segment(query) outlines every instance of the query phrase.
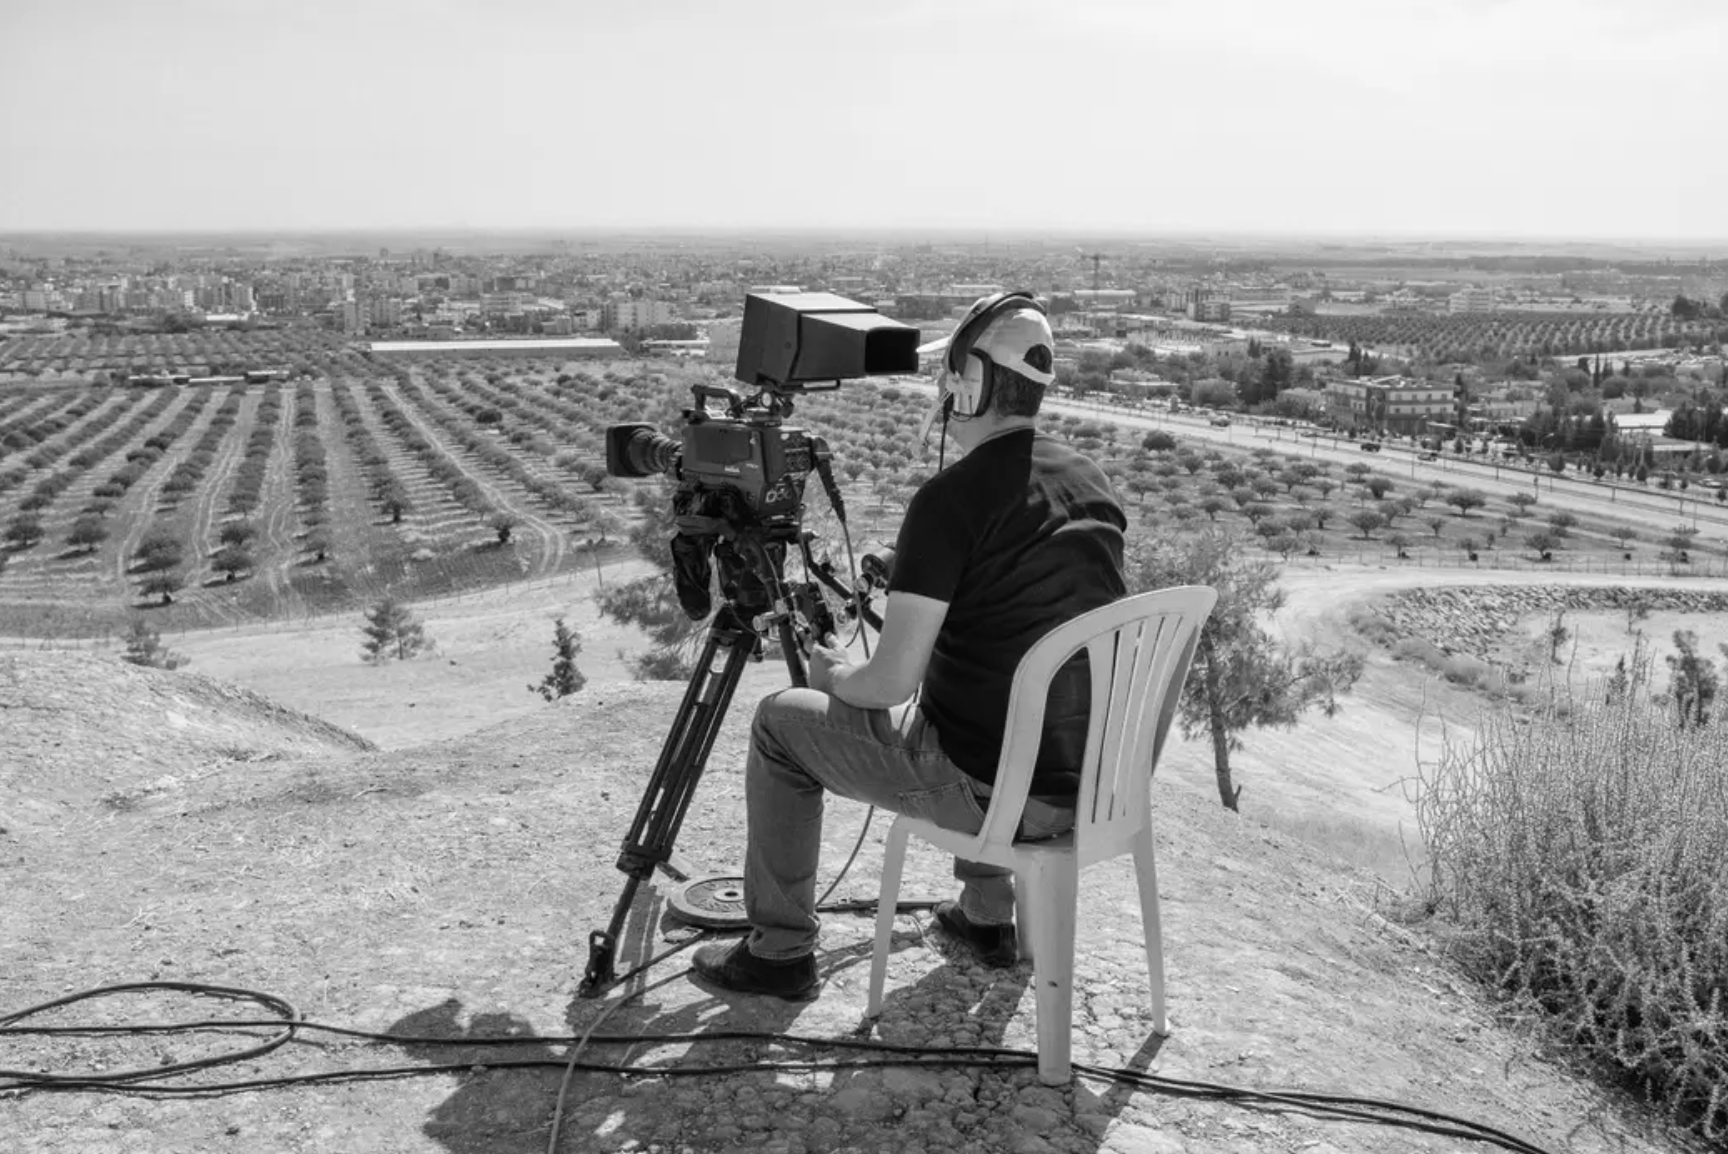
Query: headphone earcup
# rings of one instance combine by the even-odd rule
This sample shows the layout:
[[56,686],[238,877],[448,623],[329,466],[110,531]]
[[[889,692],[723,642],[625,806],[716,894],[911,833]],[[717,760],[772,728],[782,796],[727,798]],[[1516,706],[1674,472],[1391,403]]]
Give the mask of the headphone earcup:
[[967,418],[979,415],[983,410],[987,392],[989,365],[977,356],[968,356],[964,371],[955,383],[953,413],[954,417]]

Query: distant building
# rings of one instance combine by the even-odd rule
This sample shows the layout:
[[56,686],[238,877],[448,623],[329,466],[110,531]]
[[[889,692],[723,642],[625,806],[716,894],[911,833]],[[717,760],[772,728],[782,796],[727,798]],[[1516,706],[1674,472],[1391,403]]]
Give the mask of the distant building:
[[1286,287],[1235,287],[1229,291],[1229,300],[1232,314],[1251,312],[1258,313],[1281,312],[1288,308],[1292,299],[1292,292]]
[[1070,293],[1082,310],[1117,310],[1134,307],[1138,296],[1133,289],[1078,289]]
[[672,303],[648,298],[633,298],[619,293],[609,299],[603,308],[603,327],[606,331],[619,332],[629,332],[638,331],[656,325],[673,323],[676,318]]
[[1448,299],[1449,313],[1469,313],[1494,311],[1496,304],[1496,297],[1493,289],[1470,286],[1454,292]]
[[1128,399],[1141,400],[1157,397],[1172,397],[1180,394],[1180,386],[1157,375],[1139,370],[1113,370],[1109,375],[1111,391]]
[[622,355],[622,347],[614,340],[603,338],[556,338],[552,339],[488,340],[419,340],[370,342],[369,349],[375,355],[410,357],[426,355],[435,356],[528,356],[550,359],[562,357],[605,357]]
[[522,312],[534,301],[528,293],[516,291],[500,291],[483,294],[481,298],[481,312],[490,317]]
[[1228,323],[1231,317],[1231,303],[1212,289],[1196,286],[1189,289],[1186,295],[1185,310],[1188,317],[1196,321],[1212,323]]
[[1616,431],[1623,434],[1633,433],[1662,434],[1666,428],[1673,415],[1671,410],[1662,409],[1653,412],[1645,413],[1616,413],[1613,418]]
[[1326,387],[1327,413],[1342,428],[1415,436],[1425,433],[1431,423],[1450,424],[1456,419],[1456,399],[1452,386],[1395,376],[1369,379],[1348,379],[1329,381]]
[[649,355],[662,355],[677,358],[700,359],[708,357],[710,342],[706,338],[684,340],[672,339],[655,339],[642,341],[640,347],[642,352]]

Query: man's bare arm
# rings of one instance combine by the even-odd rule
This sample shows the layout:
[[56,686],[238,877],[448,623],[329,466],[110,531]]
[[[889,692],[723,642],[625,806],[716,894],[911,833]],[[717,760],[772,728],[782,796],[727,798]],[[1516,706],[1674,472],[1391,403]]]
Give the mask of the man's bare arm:
[[936,639],[950,604],[912,593],[898,592],[889,594],[877,649],[866,662],[831,665],[818,675],[813,661],[811,685],[859,708],[886,708],[906,702],[921,685]]

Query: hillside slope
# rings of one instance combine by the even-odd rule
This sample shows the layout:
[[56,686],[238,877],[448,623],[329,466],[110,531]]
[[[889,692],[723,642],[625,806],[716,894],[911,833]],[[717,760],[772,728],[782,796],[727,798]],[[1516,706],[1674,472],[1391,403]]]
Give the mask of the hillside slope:
[[21,831],[43,831],[62,822],[130,807],[143,795],[181,791],[236,765],[372,750],[366,739],[229,683],[185,671],[168,672],[131,665],[114,658],[73,653],[21,652],[0,654],[0,811],[5,824]]
[[[77,989],[144,979],[211,982],[277,993],[319,1022],[452,1038],[450,1047],[413,1050],[326,1037],[206,1077],[267,1077],[423,1061],[460,1061],[466,1074],[264,1091],[191,1102],[53,1094],[0,1097],[0,1129],[16,1151],[104,1149],[124,1133],[128,1151],[543,1151],[559,1080],[557,1069],[497,1069],[506,1058],[563,1058],[543,1043],[483,1051],[459,1044],[465,1034],[581,1034],[612,1004],[576,998],[590,931],[604,925],[621,884],[612,859],[683,689],[677,684],[592,684],[580,696],[467,738],[387,754],[259,702],[188,676],[122,670],[102,693],[82,692],[92,671],[28,654],[2,663],[5,702],[28,702],[32,740],[7,785],[26,781],[56,820],[13,826],[0,840],[5,1012]],[[1372,912],[1373,883],[1334,858],[1218,808],[1201,751],[1182,746],[1168,756],[1156,793],[1173,1035],[1160,1045],[1149,1033],[1138,907],[1130,874],[1119,863],[1089,871],[1083,884],[1074,1029],[1076,1060],[1265,1088],[1299,1087],[1396,1098],[1498,1125],[1552,1150],[1654,1152],[1597,1092],[1558,1071],[1507,1030],[1422,942]],[[698,1078],[574,1077],[561,1148],[567,1151],[1067,1151],[1458,1151],[1454,1139],[1079,1082],[1060,1092],[1036,1086],[1029,1072],[934,1069],[740,1073]],[[1030,969],[981,970],[911,915],[901,918],[878,1038],[916,1045],[1035,1045]],[[862,1029],[871,922],[836,914],[824,925],[821,999],[804,1005],[715,996],[662,964],[650,976],[673,978],[607,1018],[606,1032],[757,1030],[836,1038]],[[749,709],[729,715],[679,842],[681,851],[717,871],[739,861],[743,839],[741,772]],[[233,1040],[12,1038],[0,1040],[0,1069],[151,1066]],[[596,1047],[594,1061],[753,1065],[811,1054],[752,1040]],[[229,761],[185,789],[142,789],[163,766],[138,754],[171,741],[189,763],[223,748],[269,750],[278,760]],[[178,1020],[252,1011],[153,994],[78,1008],[75,1019]],[[658,884],[624,935],[620,970],[663,945]],[[821,885],[851,850],[863,809],[843,802],[830,807]],[[904,894],[943,895],[952,889],[945,860],[914,845]],[[878,822],[837,898],[874,896],[885,823]],[[93,783],[40,794],[60,774]]]

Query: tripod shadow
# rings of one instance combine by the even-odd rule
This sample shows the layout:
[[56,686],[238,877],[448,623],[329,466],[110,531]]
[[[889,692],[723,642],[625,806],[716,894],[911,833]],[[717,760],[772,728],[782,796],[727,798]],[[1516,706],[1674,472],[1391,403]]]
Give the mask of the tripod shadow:
[[[430,1111],[421,1131],[453,1154],[524,1154],[543,1151],[563,1075],[559,1067],[569,1059],[569,1047],[528,1040],[519,1046],[463,1044],[468,1039],[534,1035],[548,1031],[513,1013],[486,1013],[462,1023],[463,1002],[453,998],[410,1014],[392,1024],[385,1032],[401,1036],[450,1038],[449,1046],[414,1045],[409,1054],[430,1063],[471,1063],[474,1068],[452,1094]],[[655,929],[664,914],[664,899],[650,887],[625,924],[618,942],[618,958],[648,958],[656,945]],[[579,1036],[598,1015],[598,1002],[577,998],[565,1016]],[[617,1083],[613,1075],[578,1074],[570,1089],[569,1101],[579,1103],[585,1090],[582,1081],[603,1078]],[[545,1062],[543,1067],[501,1068],[498,1064],[512,1060]],[[615,1061],[608,1051],[585,1051],[584,1061]],[[609,1019],[606,1028],[617,1029]]]

